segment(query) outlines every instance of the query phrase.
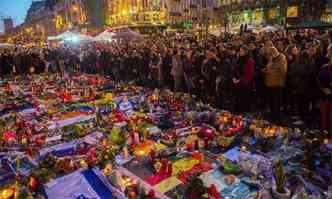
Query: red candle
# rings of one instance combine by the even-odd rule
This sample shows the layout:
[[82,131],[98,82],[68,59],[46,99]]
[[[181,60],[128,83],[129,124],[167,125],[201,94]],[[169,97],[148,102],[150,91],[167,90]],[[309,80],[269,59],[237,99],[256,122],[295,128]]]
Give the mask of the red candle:
[[191,143],[187,143],[187,145],[186,146],[188,151],[192,151],[193,147],[193,144]]
[[151,149],[150,154],[151,161],[153,161],[154,163],[156,154],[155,151],[153,149]]

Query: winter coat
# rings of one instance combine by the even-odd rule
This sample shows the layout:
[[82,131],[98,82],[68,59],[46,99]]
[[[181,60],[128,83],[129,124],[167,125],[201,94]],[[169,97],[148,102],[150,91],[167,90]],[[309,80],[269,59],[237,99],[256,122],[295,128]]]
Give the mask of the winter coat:
[[217,76],[217,72],[219,67],[219,63],[218,60],[214,59],[207,59],[209,60],[204,60],[202,66],[201,71],[202,69],[202,74],[205,78],[208,81],[212,81],[214,82]]
[[265,83],[267,87],[283,87],[285,86],[287,71],[287,61],[285,55],[284,56],[281,52],[277,57],[272,60],[272,62],[268,63],[267,68],[267,72],[265,75]]
[[321,94],[320,97],[323,101],[324,100],[332,101],[332,65],[327,65],[323,66],[318,74],[317,81],[321,92],[319,93]]
[[242,70],[241,70],[239,74],[240,80],[240,84],[244,85],[249,86],[252,84],[254,78],[255,72],[255,61],[251,58],[249,58],[244,65]]
[[287,83],[288,89],[289,89],[291,94],[299,94],[303,93],[303,86],[301,84],[301,78],[303,75],[304,68],[299,61],[299,59],[297,59],[289,63],[288,68],[288,72]]
[[[309,91],[308,89],[313,88],[315,82],[312,77],[314,76],[315,70],[315,62],[311,63],[307,60],[303,60],[303,57],[308,55],[303,54],[300,58],[300,59],[295,61],[291,63],[290,64],[288,68],[288,83],[290,90],[291,93],[296,94],[304,94]],[[310,90],[310,95],[311,93],[315,91]]]
[[184,76],[183,61],[179,55],[175,55],[174,57],[173,55],[172,62],[172,68],[171,73],[173,77],[178,78],[182,78]]

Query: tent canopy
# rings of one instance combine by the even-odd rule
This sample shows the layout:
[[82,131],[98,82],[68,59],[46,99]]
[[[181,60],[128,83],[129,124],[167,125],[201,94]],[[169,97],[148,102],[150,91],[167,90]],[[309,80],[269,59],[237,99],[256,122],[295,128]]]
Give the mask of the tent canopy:
[[258,32],[274,32],[279,30],[281,28],[274,26],[268,26],[270,25],[266,26],[259,30],[261,31]]
[[332,27],[332,24],[330,23],[325,22],[317,20],[313,20],[315,21],[302,21],[294,25],[289,26],[286,28],[291,29],[309,28],[327,28]]
[[74,42],[89,41],[93,41],[93,38],[90,36],[79,33],[79,32],[66,31],[61,34],[57,36],[53,37],[49,37],[48,40],[58,40],[70,42]]
[[0,43],[0,49],[9,48],[13,48],[17,47],[17,45],[8,43]]
[[113,40],[113,36],[116,34],[112,32],[112,31],[108,29],[98,35],[94,38],[96,41],[111,41]]
[[114,39],[131,40],[140,39],[144,37],[140,34],[128,28],[125,28],[116,32],[115,33],[113,37]]

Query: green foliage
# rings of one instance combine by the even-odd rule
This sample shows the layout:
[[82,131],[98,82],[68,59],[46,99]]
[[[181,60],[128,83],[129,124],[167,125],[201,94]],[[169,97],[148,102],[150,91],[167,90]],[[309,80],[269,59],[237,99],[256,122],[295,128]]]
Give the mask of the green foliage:
[[186,192],[187,197],[190,198],[195,198],[197,197],[202,198],[205,193],[207,193],[207,189],[204,185],[203,181],[199,178],[200,174],[199,172],[198,174],[191,176],[188,182],[188,186]]
[[76,123],[73,129],[74,137],[77,138],[83,137],[85,134],[84,130],[82,126],[83,125],[77,124]]
[[48,155],[41,161],[40,166],[42,168],[49,169],[53,169],[55,165],[56,161],[56,158],[52,155]]
[[109,141],[111,141],[113,144],[122,145],[125,143],[126,139],[124,134],[120,128],[113,128],[111,131],[111,132],[108,137]]
[[225,160],[223,164],[224,169],[224,173],[229,174],[237,174],[241,171],[241,167],[238,165],[232,163],[226,160]]

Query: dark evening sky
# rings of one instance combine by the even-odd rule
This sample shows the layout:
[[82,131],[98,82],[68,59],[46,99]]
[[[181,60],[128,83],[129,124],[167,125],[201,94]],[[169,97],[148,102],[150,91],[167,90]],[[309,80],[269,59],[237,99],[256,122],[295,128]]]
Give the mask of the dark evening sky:
[[[0,0],[0,17],[3,16],[9,16],[13,18],[15,26],[20,24],[24,21],[26,14],[27,11],[31,4],[31,2],[34,0]],[[3,30],[3,25],[1,21],[0,26],[0,32],[4,31]]]

